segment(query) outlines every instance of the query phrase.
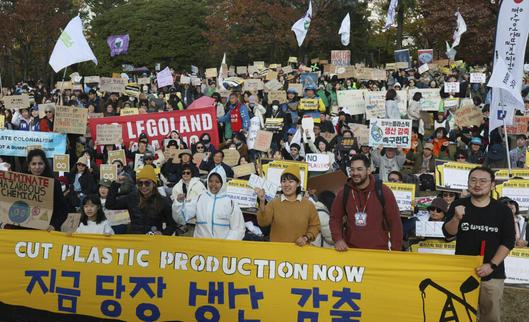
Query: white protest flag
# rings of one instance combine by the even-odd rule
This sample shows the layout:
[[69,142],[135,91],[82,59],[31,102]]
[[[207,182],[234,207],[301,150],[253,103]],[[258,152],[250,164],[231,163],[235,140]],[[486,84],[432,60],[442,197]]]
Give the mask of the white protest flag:
[[223,84],[224,78],[223,80],[224,68],[226,65],[226,53],[224,53],[223,58],[221,63],[221,67],[219,69],[219,73],[217,79],[217,89],[222,90],[226,90]]
[[504,59],[500,56],[498,56],[494,64],[493,72],[487,86],[496,89],[497,94],[499,97],[499,103],[495,106],[491,106],[490,117],[490,128],[493,129],[505,124],[506,125],[513,125],[514,113],[515,108],[521,109],[524,108],[524,104],[518,84],[513,75],[509,71],[508,67]]
[[173,77],[171,71],[168,66],[165,69],[157,73],[157,84],[158,88],[159,88],[167,86],[171,86],[174,84],[173,79]]
[[390,29],[393,24],[394,26],[395,20],[396,9],[398,5],[398,0],[392,0],[388,9],[386,20],[386,23],[384,27],[384,30],[386,30]]
[[91,49],[83,33],[83,25],[80,17],[77,16],[71,20],[61,34],[56,44],[49,60],[49,63],[56,73],[62,69],[74,64],[91,60],[97,65],[98,63],[97,59]]
[[467,26],[462,16],[458,10],[455,15],[457,18],[457,27],[455,31],[454,32],[453,38],[454,42],[453,41],[452,48],[453,48],[459,45],[460,43],[460,39],[463,33],[467,32]]
[[[509,72],[515,82],[515,89],[517,93],[521,92],[525,52],[529,30],[529,1],[503,1],[500,10],[496,30],[495,53],[503,58]],[[506,125],[512,124],[514,109],[504,109],[506,96],[511,95],[504,95],[506,89],[496,88],[492,87],[492,98],[490,108],[490,117],[489,132],[502,125],[504,120]],[[517,100],[514,100],[513,105],[516,105]],[[511,110],[512,114],[506,114]],[[518,31],[513,33],[513,29]]]
[[311,0],[309,0],[309,7],[306,13],[305,12],[305,16],[300,19],[292,26],[291,30],[295,33],[299,48],[302,44],[308,32],[312,17],[312,7]]
[[350,18],[349,12],[343,20],[341,24],[341,26],[338,33],[341,37],[341,42],[343,46],[348,46],[350,42],[350,31],[351,27]]

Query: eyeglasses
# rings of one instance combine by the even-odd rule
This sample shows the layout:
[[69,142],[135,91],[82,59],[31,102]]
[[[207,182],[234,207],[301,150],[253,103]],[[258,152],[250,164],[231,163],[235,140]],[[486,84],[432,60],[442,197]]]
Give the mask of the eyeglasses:
[[152,181],[148,181],[149,180],[145,181],[139,181],[137,182],[137,186],[141,187],[142,186],[148,187],[152,185]]
[[181,174],[186,175],[191,175],[192,174],[191,171],[185,171]]
[[482,184],[486,184],[490,182],[490,180],[488,179],[481,178],[483,179],[470,178],[472,179],[469,179],[469,183],[472,185],[475,185],[479,183],[480,185]]
[[439,213],[443,212],[443,210],[439,208],[435,207],[429,207],[428,210],[431,211]]

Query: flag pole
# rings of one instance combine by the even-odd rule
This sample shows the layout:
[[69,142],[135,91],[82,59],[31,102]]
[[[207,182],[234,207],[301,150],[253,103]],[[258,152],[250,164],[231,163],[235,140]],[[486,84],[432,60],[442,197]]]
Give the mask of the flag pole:
[[60,95],[58,97],[56,104],[60,103],[59,102],[60,97],[61,98],[63,94],[62,92],[65,78],[67,69],[67,67],[65,67],[64,70],[62,79],[61,84],[60,91]]
[[[508,171],[509,177],[510,179],[512,176],[512,170],[510,158],[509,146],[508,137],[505,121],[505,115],[503,118],[503,125],[505,141],[506,151],[508,167]],[[503,105],[503,96],[501,90],[500,92],[500,100],[502,103]],[[505,112],[505,108],[503,108],[504,113]]]

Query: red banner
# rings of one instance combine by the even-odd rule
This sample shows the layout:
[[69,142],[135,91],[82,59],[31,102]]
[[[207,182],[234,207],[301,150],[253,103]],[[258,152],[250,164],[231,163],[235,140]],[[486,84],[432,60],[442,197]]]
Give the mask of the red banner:
[[211,143],[216,146],[220,145],[217,126],[216,113],[214,107],[189,110],[171,112],[140,114],[136,115],[95,118],[89,120],[89,126],[92,138],[97,138],[97,125],[117,123],[122,125],[122,133],[124,145],[128,146],[130,142],[137,142],[141,133],[145,133],[149,139],[149,142],[156,141],[163,147],[163,141],[172,130],[177,130],[188,145],[193,140],[197,142],[202,134],[207,133],[211,138]]

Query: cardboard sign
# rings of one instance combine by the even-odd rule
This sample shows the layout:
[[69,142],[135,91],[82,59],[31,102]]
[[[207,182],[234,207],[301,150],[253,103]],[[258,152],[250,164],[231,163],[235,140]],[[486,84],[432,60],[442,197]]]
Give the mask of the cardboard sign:
[[336,194],[343,188],[346,182],[347,178],[343,171],[337,171],[333,172],[315,176],[309,177],[308,182],[308,190],[310,191],[315,190],[316,194],[323,191],[330,191]]
[[510,135],[526,134],[526,136],[529,132],[529,116],[514,116],[514,120],[512,125],[507,126],[507,133]]
[[343,107],[344,112],[348,114],[353,115],[364,114],[366,110],[366,102],[364,98],[363,91],[357,90],[342,90],[337,92],[338,106]]
[[191,85],[194,86],[200,86],[202,84],[202,80],[200,78],[196,77],[193,77],[192,75],[191,80]]
[[481,84],[486,83],[486,74],[484,73],[471,73],[470,76],[470,83],[479,83]]
[[351,58],[351,51],[349,50],[332,50],[331,53],[331,64],[337,66],[350,66]]
[[460,83],[458,82],[445,82],[444,85],[444,92],[447,93],[459,93],[460,89]]
[[277,91],[283,88],[283,84],[276,79],[274,79],[264,84],[264,86],[265,90],[269,92],[272,91]]
[[143,168],[144,166],[144,154],[137,153],[135,154],[134,167],[134,171],[137,171]]
[[68,215],[66,219],[61,226],[61,232],[68,233],[75,233],[80,223],[81,213],[68,213]]
[[239,178],[251,175],[256,173],[255,163],[246,163],[248,164],[244,164],[237,166],[233,167],[232,169],[234,172],[234,176],[235,178]]
[[119,124],[101,124],[97,126],[96,135],[96,139],[97,145],[107,145],[122,144],[122,126]]
[[258,131],[257,134],[254,144],[254,150],[260,151],[263,152],[268,152],[270,148],[273,136],[273,132],[265,131]]
[[248,185],[248,181],[244,180],[229,180],[227,188],[227,196],[241,208],[251,208],[256,207],[257,203],[257,195],[254,189]]
[[236,70],[237,75],[247,75],[248,71],[247,66],[238,66],[237,65]]
[[370,132],[369,141],[369,146],[374,147],[378,147],[381,145],[384,147],[400,148],[409,149],[411,145],[412,124],[411,120],[401,120],[379,119],[372,119],[370,123],[369,134]]
[[421,65],[418,70],[419,74],[422,74],[428,71],[429,71],[429,66],[426,62],[425,64]]
[[139,113],[139,109],[137,108],[122,108],[120,111],[120,116],[133,115],[138,115]]
[[128,210],[108,210],[108,209],[104,211],[105,215],[111,226],[122,225],[126,225],[130,223],[131,222],[130,217]]
[[46,113],[45,113],[47,109],[50,109],[55,110],[55,103],[47,103],[45,104],[39,104],[38,106],[39,114],[39,118],[41,119],[45,117]]
[[277,100],[280,104],[288,102],[287,101],[287,96],[286,91],[282,90],[278,91],[269,91],[268,94],[268,103],[271,104],[272,104],[273,101]]
[[100,76],[84,76],[84,83],[87,84],[99,84],[100,82]]
[[29,96],[26,94],[21,94],[23,95],[18,95],[4,96],[3,99],[6,109],[14,110],[25,109],[23,108],[28,108],[30,107]]
[[483,119],[483,114],[481,110],[477,107],[473,105],[467,105],[457,110],[456,109],[455,118],[455,123],[459,128],[477,126],[481,126]]
[[307,111],[317,111],[319,108],[319,99],[315,98],[315,99],[306,98],[302,98],[299,103],[298,108],[298,110]]
[[243,84],[243,91],[249,91],[253,93],[255,93],[260,90],[262,90],[264,89],[264,85],[261,79],[246,79]]
[[389,187],[392,191],[394,195],[397,202],[398,207],[401,212],[413,212],[415,205],[415,199],[416,185],[414,184],[398,183],[388,182],[383,183]]
[[444,238],[444,235],[442,229],[444,222],[426,221],[417,220],[415,223],[416,223],[416,233],[415,231],[416,236],[421,237],[440,238]]
[[121,149],[117,150],[108,151],[108,164],[112,164],[115,160],[117,160],[121,161],[123,165],[127,165],[126,159],[125,150]]
[[298,94],[298,96],[303,96],[303,89],[302,84],[298,83],[291,83],[288,85],[288,89],[292,89],[296,91]]
[[238,164],[240,157],[240,152],[235,149],[225,149],[223,150],[224,154],[224,157],[223,162],[227,165],[231,167],[235,166]]
[[137,80],[138,85],[149,85],[150,83],[150,78],[148,77],[144,77],[142,78],[138,78],[138,82]]
[[110,93],[124,93],[127,85],[128,84],[128,80],[123,78],[115,78],[101,77],[100,80],[99,86],[101,91],[104,91]]
[[55,88],[60,90],[62,91],[67,90],[71,90],[73,86],[72,82],[70,81],[58,81],[55,86]]
[[87,130],[88,109],[84,108],[63,106],[56,106],[55,111],[54,124],[53,126],[54,132],[60,133],[64,133],[85,135]]
[[100,180],[105,180],[116,181],[117,179],[117,165],[115,164],[101,164],[100,167]]
[[204,157],[205,153],[200,152],[196,152],[198,153],[193,154],[193,162],[198,168],[200,165],[200,164],[204,159]]
[[290,66],[285,66],[281,68],[282,72],[285,74],[289,74],[293,72],[293,68]]
[[70,158],[68,154],[57,154],[53,156],[53,171],[56,172],[69,172],[70,170]]
[[294,63],[294,64],[298,63],[298,61],[297,57],[290,56],[288,60],[288,63]]
[[48,228],[53,214],[53,207],[54,179],[26,174],[21,173],[0,171],[0,186],[3,187],[0,191],[0,222],[24,227],[44,230]]
[[357,140],[358,145],[367,145],[369,141],[369,129],[367,125],[355,123],[350,123],[349,126],[354,136]]
[[208,78],[214,78],[218,76],[217,68],[207,68],[205,72],[205,76]]
[[265,69],[265,62],[263,61],[254,61],[253,66],[254,66],[258,69],[261,70]]
[[330,163],[330,159],[328,154],[316,154],[310,153],[305,155],[305,159],[307,162],[309,171],[322,172],[328,171],[329,170],[331,165]]
[[181,75],[180,78],[180,83],[183,84],[191,84],[191,78],[188,76]]

